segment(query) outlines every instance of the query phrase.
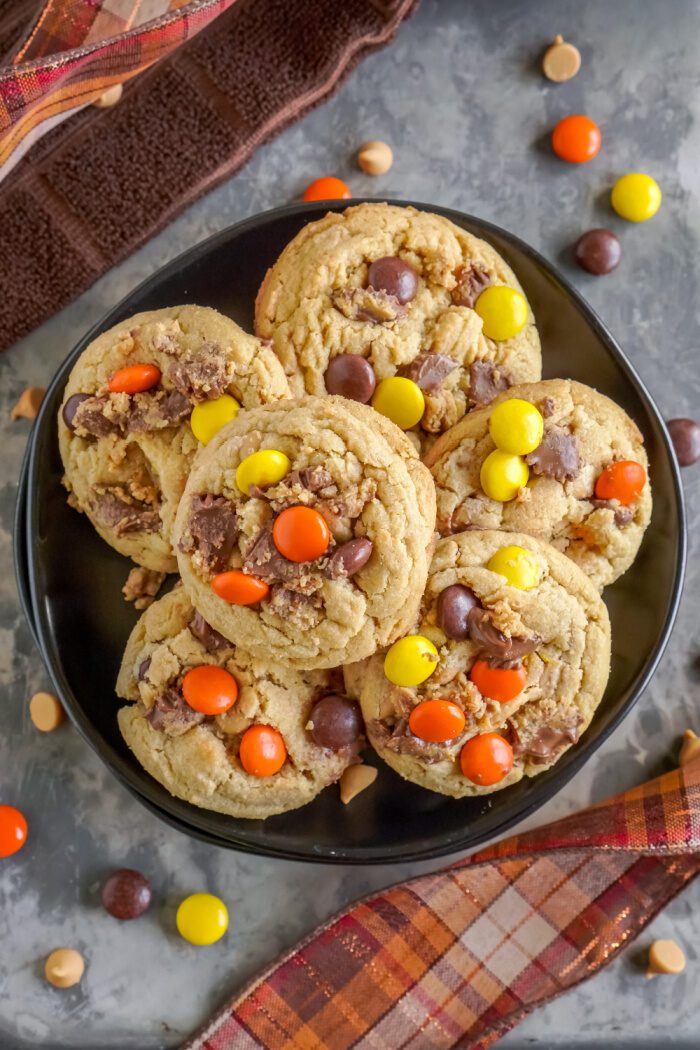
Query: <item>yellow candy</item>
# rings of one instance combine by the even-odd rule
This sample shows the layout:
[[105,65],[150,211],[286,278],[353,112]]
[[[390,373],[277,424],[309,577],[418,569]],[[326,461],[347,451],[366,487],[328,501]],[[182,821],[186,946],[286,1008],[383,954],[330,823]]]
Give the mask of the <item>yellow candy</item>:
[[420,421],[425,409],[425,401],[423,393],[418,385],[410,379],[397,376],[381,380],[377,386],[371,401],[372,406],[381,414],[387,417],[403,430],[409,429]]
[[215,896],[207,893],[195,893],[184,899],[177,909],[176,918],[177,929],[184,939],[195,945],[202,946],[213,944],[225,934],[228,927],[228,911],[224,902]]
[[514,337],[525,325],[528,315],[528,305],[523,295],[515,289],[500,285],[494,285],[486,288],[478,297],[474,307],[477,314],[482,318],[484,335],[496,341],[503,341]]
[[536,407],[523,399],[513,398],[500,403],[492,410],[489,422],[489,429],[491,436],[498,448],[502,451],[520,456],[526,455],[538,447],[542,439],[544,428],[543,417]]
[[480,473],[481,486],[488,497],[501,502],[509,502],[516,497],[520,489],[526,487],[529,477],[529,468],[523,459],[519,456],[497,449],[490,453],[483,462]]
[[540,578],[539,566],[535,557],[530,551],[518,546],[512,545],[499,549],[488,562],[486,568],[506,578],[509,585],[523,590],[530,590],[538,585]]
[[427,638],[421,635],[412,635],[403,638],[394,643],[387,652],[384,662],[384,674],[395,685],[408,687],[420,684],[433,674],[437,667],[438,653],[434,644]]
[[231,395],[225,394],[213,400],[206,401],[196,405],[192,411],[190,419],[190,425],[195,438],[205,446],[221,428],[236,417],[240,408],[239,404]]
[[654,216],[660,207],[662,196],[661,190],[657,182],[651,177],[642,173],[630,173],[619,178],[613,187],[611,195],[612,206],[619,216],[631,222],[640,222],[645,221]]
[[252,484],[262,487],[270,486],[278,483],[284,478],[291,468],[290,460],[284,453],[271,449],[265,449],[254,453],[245,458],[239,465],[236,471],[236,482],[240,490],[247,495]]

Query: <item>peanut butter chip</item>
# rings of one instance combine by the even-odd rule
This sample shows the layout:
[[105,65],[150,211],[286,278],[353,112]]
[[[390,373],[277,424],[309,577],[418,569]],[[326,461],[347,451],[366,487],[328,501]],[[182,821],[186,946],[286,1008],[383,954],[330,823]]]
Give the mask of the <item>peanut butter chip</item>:
[[542,66],[545,77],[554,82],[564,82],[574,77],[579,71],[581,64],[581,54],[575,46],[563,40],[562,36],[556,35],[553,44],[549,47],[544,56]]
[[687,765],[693,761],[700,760],[700,738],[692,730],[687,729],[684,733],[679,755],[679,765],[682,767]]
[[114,106],[120,101],[123,92],[123,88],[121,84],[116,84],[105,91],[93,104],[96,108],[108,108]]
[[347,767],[340,778],[340,793],[341,801],[346,805],[375,781],[378,771],[374,767],[358,764]]
[[22,393],[11,411],[11,418],[15,420],[20,418],[35,419],[39,408],[45,393],[45,389],[38,387],[28,387]]
[[31,720],[37,729],[43,732],[50,732],[56,729],[65,718],[65,713],[58,698],[52,694],[45,692],[38,692],[32,696],[29,706]]
[[393,153],[391,147],[383,141],[374,140],[364,144],[359,150],[357,159],[359,167],[366,173],[375,176],[384,174],[389,171],[393,163]]
[[45,975],[48,982],[58,988],[68,988],[78,984],[83,975],[85,967],[84,961],[80,953],[73,949],[67,948],[59,948],[51,953],[48,957],[45,964]]
[[646,978],[651,978],[659,974],[678,975],[685,969],[686,961],[684,951],[671,939],[662,939],[653,942],[649,950],[649,957]]

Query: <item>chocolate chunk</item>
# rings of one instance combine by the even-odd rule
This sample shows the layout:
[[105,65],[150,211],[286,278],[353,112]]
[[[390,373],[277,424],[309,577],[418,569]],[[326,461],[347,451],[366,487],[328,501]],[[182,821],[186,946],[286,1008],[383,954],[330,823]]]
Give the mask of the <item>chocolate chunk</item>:
[[542,640],[536,635],[529,637],[514,636],[509,638],[496,628],[491,621],[491,612],[481,607],[474,607],[468,614],[469,637],[479,648],[479,655],[493,667],[512,668],[519,666],[524,656],[534,651]]
[[381,290],[370,287],[365,289],[357,288],[348,288],[337,291],[332,294],[332,301],[335,307],[349,319],[373,323],[387,323],[392,322],[404,316],[406,312],[406,307],[402,305],[396,297]]
[[197,551],[209,572],[217,573],[225,570],[239,532],[236,510],[234,504],[222,496],[207,493],[193,496],[192,508],[187,529],[189,536],[181,541],[180,548],[185,553]]
[[545,725],[540,727],[535,734],[529,737],[521,735],[522,729],[518,729],[513,723],[509,723],[510,736],[514,755],[528,759],[537,764],[543,764],[549,762],[563,749],[570,744],[576,743],[579,735],[578,730],[580,720],[574,725],[551,726]]
[[313,493],[316,493],[323,489],[333,485],[333,478],[329,471],[325,468],[320,466],[315,466],[308,468],[304,468],[299,471],[292,471],[284,478],[281,484],[291,488],[298,483],[305,489]]
[[188,705],[179,690],[173,687],[168,687],[165,692],[159,695],[146,713],[146,717],[153,729],[167,732],[182,731],[203,721],[205,717],[202,713],[196,711]]
[[554,413],[555,407],[554,400],[550,397],[546,397],[543,401],[540,406],[540,412],[544,418],[549,418]]
[[129,533],[140,532],[154,533],[160,530],[162,524],[158,510],[151,505],[134,499],[128,495],[122,486],[102,486],[95,489],[91,502],[93,512],[101,524],[115,529],[118,536]]
[[451,295],[452,301],[455,305],[468,307],[473,309],[479,295],[492,283],[492,279],[487,272],[473,266],[462,266],[455,273],[457,284],[452,290]]
[[191,415],[192,405],[190,399],[177,390],[161,391],[154,394],[150,392],[141,393],[132,398],[131,409],[125,423],[125,429],[129,432],[139,432],[150,431],[170,426],[175,426]]
[[447,356],[439,353],[421,352],[413,361],[399,369],[398,374],[413,381],[423,390],[432,392],[438,389],[446,377],[459,366],[458,362]]
[[437,604],[437,622],[448,638],[455,640],[464,640],[469,637],[469,613],[480,604],[478,599],[474,593],[469,587],[459,584],[452,584],[439,593]]
[[372,541],[364,537],[358,537],[343,544],[336,549],[331,557],[326,571],[328,576],[333,579],[352,576],[361,570],[370,558],[373,548]]
[[139,665],[137,673],[137,679],[139,682],[145,679],[152,662],[152,658],[153,657],[149,656],[142,661]]
[[613,499],[607,500],[592,498],[590,501],[596,509],[608,509],[614,512],[614,519],[615,523],[618,527],[622,527],[630,523],[634,517],[634,507],[621,505],[618,500]]
[[414,756],[429,764],[441,761],[448,757],[448,753],[444,746],[424,741],[410,733],[407,718],[400,718],[392,728],[380,720],[375,719],[368,723],[368,727],[384,748],[395,753]]
[[272,537],[272,523],[268,523],[258,534],[245,558],[244,565],[244,570],[267,581],[285,582],[295,580],[303,574],[308,573],[309,563],[301,563],[289,561],[277,550]]
[[373,368],[366,359],[357,354],[341,354],[332,358],[325,373],[325,385],[328,393],[342,396],[363,403],[368,403],[373,395],[376,385],[376,379]]
[[272,584],[266,610],[285,618],[292,617],[298,620],[304,616],[304,611],[319,608],[321,604],[321,599],[319,593],[306,593],[292,589],[281,582]]
[[581,268],[594,275],[604,275],[609,273],[617,267],[621,258],[621,247],[619,239],[612,231],[604,228],[597,228],[585,232],[576,242],[574,250],[575,259]]
[[316,701],[311,711],[310,718],[311,727],[310,732],[315,743],[321,747],[337,752],[343,750],[358,750],[361,742],[363,725],[362,718],[358,705],[353,701],[344,696],[329,693]]
[[190,400],[198,402],[218,398],[225,392],[230,380],[228,360],[216,343],[201,347],[196,357],[187,355],[173,362],[168,369],[168,377],[178,391]]
[[214,652],[233,647],[232,643],[225,638],[220,633],[210,626],[199,611],[195,610],[192,620],[190,621],[189,628],[193,636],[198,639],[208,652]]
[[416,295],[419,284],[419,276],[415,269],[405,260],[397,256],[387,256],[374,261],[370,266],[368,272],[368,285],[375,290],[381,290],[393,297],[402,305],[411,301]]
[[78,408],[82,403],[90,399],[91,395],[83,393],[79,393],[70,396],[62,408],[62,417],[65,424],[72,433],[75,429],[74,422],[74,418]]
[[667,425],[679,464],[683,467],[692,465],[700,459],[700,425],[694,420],[687,418],[677,418],[668,421]]
[[569,431],[559,427],[553,426],[546,429],[540,445],[532,452],[526,456],[526,461],[533,469],[536,475],[545,475],[559,481],[570,480],[576,477],[580,470],[580,459],[575,439]]
[[[72,417],[72,427],[73,431],[81,430],[94,437],[104,437],[124,431],[126,427],[126,417],[124,413],[118,414],[113,411],[114,406],[109,395],[87,397],[75,406]],[[109,409],[110,413],[109,418],[105,413]]]
[[472,405],[479,406],[488,404],[499,394],[508,389],[511,385],[510,378],[500,368],[497,374],[492,362],[483,360],[476,360],[470,364],[470,377],[469,400]]

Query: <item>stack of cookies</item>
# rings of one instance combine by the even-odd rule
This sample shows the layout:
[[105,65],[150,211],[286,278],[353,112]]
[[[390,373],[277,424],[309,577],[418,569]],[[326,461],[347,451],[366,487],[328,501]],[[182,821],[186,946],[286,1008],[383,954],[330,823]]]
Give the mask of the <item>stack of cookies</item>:
[[496,791],[549,767],[585,732],[605,691],[610,666],[610,623],[600,592],[632,564],[651,514],[651,495],[641,434],[620,407],[594,390],[566,379],[543,381],[536,320],[513,272],[492,247],[438,215],[382,204],[363,204],[306,225],[268,272],[257,297],[255,337],[212,309],[188,305],[137,315],[98,337],[79,358],[69,379],[58,424],[69,499],[110,545],[149,571],[180,574],[173,588],[145,611],[128,640],[117,684],[121,733],[141,764],[173,794],[201,807],[253,820],[302,806],[357,763],[369,745],[404,778],[454,798]]

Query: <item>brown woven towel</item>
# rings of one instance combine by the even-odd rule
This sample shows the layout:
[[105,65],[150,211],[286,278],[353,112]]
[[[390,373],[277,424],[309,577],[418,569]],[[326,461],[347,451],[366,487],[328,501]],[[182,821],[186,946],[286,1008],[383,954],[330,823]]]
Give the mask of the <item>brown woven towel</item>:
[[[332,93],[362,58],[387,43],[418,0],[348,0],[326,4],[315,0],[240,0],[204,33],[126,88],[122,101],[114,110],[85,109],[44,137],[0,188],[0,286],[3,290],[3,308],[0,314],[0,350],[9,346],[89,287],[98,277],[146,241],[195,200],[240,168],[258,147]],[[0,6],[0,37],[9,45],[7,22],[12,6],[3,2]]]

